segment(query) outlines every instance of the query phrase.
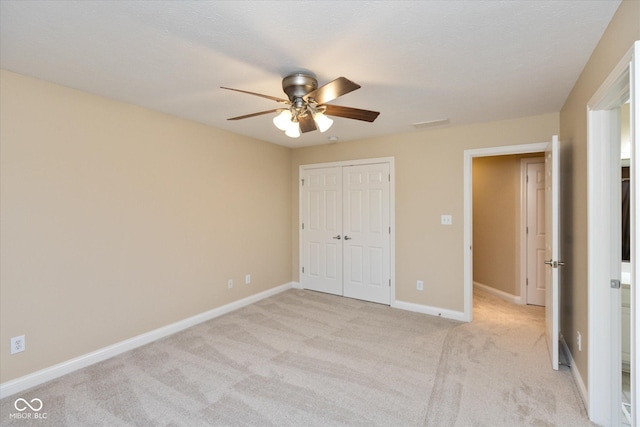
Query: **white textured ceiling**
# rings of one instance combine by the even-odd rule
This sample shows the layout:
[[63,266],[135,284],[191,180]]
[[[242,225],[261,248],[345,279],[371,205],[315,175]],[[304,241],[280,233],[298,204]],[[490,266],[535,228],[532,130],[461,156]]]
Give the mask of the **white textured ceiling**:
[[[541,0],[474,1],[25,1],[1,0],[0,5],[0,64],[1,68],[208,124],[216,127],[290,147],[327,143],[330,135],[343,141],[414,131],[412,123],[450,118],[451,126],[558,112],[617,8],[620,0],[545,1]],[[374,124],[336,117],[333,126],[327,133],[309,132],[296,139],[288,138],[271,124],[272,114],[238,121],[226,121],[231,117],[279,107],[268,99],[218,89],[225,86],[287,98],[280,87],[282,77],[295,70],[312,70],[321,85],[342,75],[363,86],[331,103],[382,112]]]

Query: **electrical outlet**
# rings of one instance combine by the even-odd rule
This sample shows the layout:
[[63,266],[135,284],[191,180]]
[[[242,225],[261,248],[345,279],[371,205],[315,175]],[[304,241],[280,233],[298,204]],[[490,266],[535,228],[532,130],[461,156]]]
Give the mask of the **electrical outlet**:
[[14,354],[25,351],[25,335],[15,337],[11,338],[11,354]]
[[441,215],[441,224],[444,225],[452,225],[452,216],[450,215]]
[[423,289],[423,282],[422,280],[418,280],[417,283],[417,287],[416,285],[417,290],[422,291]]
[[233,288],[233,281],[234,280],[230,279],[228,281],[228,287],[229,289]]
[[245,277],[245,284],[250,284],[251,282],[251,275],[249,274],[248,273]]

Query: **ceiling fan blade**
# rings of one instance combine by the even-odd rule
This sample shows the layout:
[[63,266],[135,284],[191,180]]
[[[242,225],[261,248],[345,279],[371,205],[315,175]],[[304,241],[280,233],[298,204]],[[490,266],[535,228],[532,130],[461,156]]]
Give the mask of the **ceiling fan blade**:
[[343,95],[360,88],[361,86],[344,77],[340,77],[318,88],[304,96],[305,101],[313,98],[317,104],[323,104],[331,101]]
[[243,90],[236,89],[225,87],[220,87],[223,89],[239,92],[257,96],[272,100],[278,102],[288,104],[289,102],[290,101],[284,99],[271,96]]
[[332,105],[324,105],[326,108],[324,114],[332,116],[342,117],[346,118],[359,120],[363,121],[372,122],[377,118],[380,113],[375,111],[365,110],[349,107],[340,106]]
[[257,116],[271,113],[280,112],[284,109],[281,108],[280,109],[276,109],[259,112],[231,118],[226,119],[229,120],[239,120],[243,119]]
[[299,124],[301,132],[304,133],[316,130],[317,128],[314,120],[311,114],[307,114],[304,116],[299,116],[298,119]]

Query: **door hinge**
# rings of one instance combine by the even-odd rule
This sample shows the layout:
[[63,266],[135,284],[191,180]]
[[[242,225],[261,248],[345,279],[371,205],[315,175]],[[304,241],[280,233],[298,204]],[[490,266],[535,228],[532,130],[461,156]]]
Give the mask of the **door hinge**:
[[389,279],[389,287],[391,287],[391,279]]
[[620,289],[621,285],[621,281],[616,279],[612,279],[611,282],[611,288],[616,289]]
[[302,230],[304,230],[305,226],[304,227],[304,223],[302,223]]
[[391,227],[389,227],[389,234],[391,234]]
[[302,267],[302,273],[306,272],[305,271],[304,267]]
[[526,229],[526,233],[528,236],[529,232],[529,229],[527,225]]
[[390,183],[390,174],[388,174],[388,180]]
[[526,183],[530,182],[529,181],[529,177],[530,176],[526,175]]
[[302,179],[301,182],[302,182],[302,186],[304,186],[305,179]]
[[529,281],[527,277],[526,279],[526,286],[530,285],[529,284]]

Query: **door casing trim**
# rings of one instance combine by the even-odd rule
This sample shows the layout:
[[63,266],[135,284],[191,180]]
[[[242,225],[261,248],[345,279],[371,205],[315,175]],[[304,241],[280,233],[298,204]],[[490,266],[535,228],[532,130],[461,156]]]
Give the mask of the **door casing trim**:
[[[640,41],[636,41],[619,62],[587,103],[587,186],[588,304],[588,411],[591,422],[606,425],[619,425],[621,413],[619,406],[620,380],[618,367],[621,363],[620,350],[620,321],[613,322],[611,318],[619,316],[620,295],[611,291],[608,285],[611,279],[620,278],[620,262],[614,260],[610,247],[613,234],[618,232],[612,219],[616,212],[605,208],[610,205],[612,184],[619,173],[613,166],[619,161],[620,145],[608,144],[609,139],[620,141],[620,112],[618,107],[627,99],[631,98],[631,190],[632,194],[631,215],[632,219],[631,238],[632,267],[631,282],[632,286],[631,305],[631,370],[636,373],[637,366],[638,342],[636,335],[639,320],[636,312],[640,299],[633,288],[640,277],[638,266],[639,258],[634,218],[637,218],[638,179],[640,175],[636,166],[639,160],[637,143],[638,109],[640,102],[640,89],[632,87],[632,78],[638,85],[640,80],[638,67],[640,52]],[[638,397],[636,375],[632,375],[631,381],[632,419],[632,426],[637,424]]]

